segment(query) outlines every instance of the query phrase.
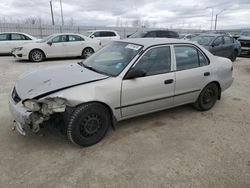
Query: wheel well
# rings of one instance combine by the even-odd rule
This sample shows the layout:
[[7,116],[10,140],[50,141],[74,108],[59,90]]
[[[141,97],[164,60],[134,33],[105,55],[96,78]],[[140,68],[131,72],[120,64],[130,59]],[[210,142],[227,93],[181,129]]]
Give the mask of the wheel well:
[[81,105],[86,104],[95,103],[103,105],[108,111],[110,115],[110,119],[112,128],[115,130],[116,125],[117,121],[115,117],[111,108],[110,107],[110,106],[103,102],[97,101],[89,101],[91,102],[82,103],[76,106],[75,107],[75,108]]
[[36,49],[32,49],[29,53],[29,58],[31,53],[31,52],[35,50],[38,50],[42,52],[45,58],[46,58],[46,56],[43,50],[42,50],[38,48],[34,48]]
[[218,94],[218,100],[222,99],[221,98],[221,87],[218,81],[214,81],[209,83],[210,84],[211,83],[215,83],[217,85],[219,93]]
[[85,47],[82,52],[86,49],[88,49],[89,48],[93,50],[94,53],[96,51],[91,47]]

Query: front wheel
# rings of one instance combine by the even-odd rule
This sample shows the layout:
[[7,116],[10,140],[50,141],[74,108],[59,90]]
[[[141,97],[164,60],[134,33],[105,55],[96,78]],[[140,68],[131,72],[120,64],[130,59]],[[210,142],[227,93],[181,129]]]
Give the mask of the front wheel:
[[107,108],[101,104],[97,103],[91,103],[87,104],[84,104],[76,108],[69,119],[69,122],[67,126],[67,135],[69,140],[73,143],[82,146],[86,147],[97,143],[104,137],[108,129],[111,124],[110,116],[109,112]]
[[44,53],[40,50],[36,49],[37,50],[32,50],[29,55],[29,60],[32,62],[39,62],[43,61],[45,57]]
[[210,83],[202,90],[197,100],[194,104],[193,106],[197,109],[202,111],[206,111],[211,109],[215,104],[218,98],[219,93],[219,89],[216,83]]
[[88,47],[86,48],[82,51],[82,53],[81,57],[85,59],[91,56],[94,52],[94,50],[92,48]]

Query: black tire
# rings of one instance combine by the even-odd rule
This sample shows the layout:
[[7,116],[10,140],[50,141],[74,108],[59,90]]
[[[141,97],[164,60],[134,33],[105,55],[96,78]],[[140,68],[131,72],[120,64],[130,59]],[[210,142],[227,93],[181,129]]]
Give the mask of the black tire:
[[71,115],[68,122],[67,127],[67,135],[69,140],[73,143],[82,146],[87,147],[85,146],[90,146],[99,142],[105,135],[108,129],[111,124],[111,121],[110,114],[107,108],[101,104],[97,103],[87,103],[89,104],[84,104],[76,108]]
[[94,52],[94,50],[92,48],[88,47],[84,49],[83,49],[81,57],[85,59],[91,56]]
[[236,60],[238,53],[235,49],[232,55],[231,60],[233,62]]
[[44,52],[43,51],[38,49],[35,49],[31,51],[29,55],[29,60],[32,62],[40,62],[44,60],[45,58]]
[[219,93],[219,89],[216,83],[210,83],[202,90],[197,100],[193,105],[197,110],[204,111],[210,110],[215,104],[218,98]]

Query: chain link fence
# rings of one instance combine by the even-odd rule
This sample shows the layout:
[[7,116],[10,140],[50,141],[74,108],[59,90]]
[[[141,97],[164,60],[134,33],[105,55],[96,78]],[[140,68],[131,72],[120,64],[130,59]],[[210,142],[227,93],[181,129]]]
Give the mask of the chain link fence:
[[[90,26],[57,26],[47,25],[27,24],[7,23],[0,23],[0,32],[20,32],[27,33],[35,37],[39,38],[43,38],[49,35],[56,33],[75,33],[84,34],[86,31],[91,30],[105,29],[106,30],[114,30],[118,32],[121,37],[122,38],[126,38],[126,36],[135,32],[139,30],[143,30],[143,28],[131,27],[120,27]],[[202,30],[196,30],[186,29],[188,30],[180,29],[172,29],[180,33],[186,33],[199,32]]]

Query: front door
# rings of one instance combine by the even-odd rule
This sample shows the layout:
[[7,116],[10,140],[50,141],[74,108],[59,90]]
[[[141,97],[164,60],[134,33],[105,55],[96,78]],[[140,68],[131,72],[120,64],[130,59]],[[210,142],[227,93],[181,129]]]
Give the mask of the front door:
[[122,82],[121,107],[122,117],[130,117],[154,111],[162,109],[167,108],[173,105],[173,100],[175,80],[175,73],[171,72],[172,68],[172,64],[171,51],[169,46],[163,46],[159,47],[155,47],[148,50],[144,53],[140,59],[136,64],[131,70],[140,70],[146,73],[144,77],[129,79],[124,79]]
[[52,39],[51,40],[52,44],[47,44],[45,48],[47,58],[48,57],[63,57],[67,56],[67,36],[65,35],[59,35],[57,36]]

